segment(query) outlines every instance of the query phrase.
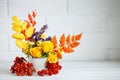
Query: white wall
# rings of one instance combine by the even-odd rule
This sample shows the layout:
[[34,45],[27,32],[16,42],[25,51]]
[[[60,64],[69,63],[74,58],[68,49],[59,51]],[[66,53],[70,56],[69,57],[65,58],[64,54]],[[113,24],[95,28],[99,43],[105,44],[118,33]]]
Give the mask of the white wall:
[[120,60],[120,0],[0,0],[0,46],[1,44],[0,51],[0,59],[3,60],[13,60],[14,57],[18,55],[19,56],[25,56],[21,51],[21,50],[16,47],[14,39],[11,38],[12,31],[11,26],[12,28],[11,21],[11,17],[14,15],[20,16],[18,17],[22,19],[26,19],[27,13],[32,12],[32,10],[37,10],[37,15],[38,13],[37,20],[37,28],[41,27],[46,21],[49,27],[47,32],[51,35],[57,34],[55,35],[59,36],[63,33],[67,34],[66,35],[70,33],[71,34],[83,32],[83,35],[80,46],[75,49],[77,50],[73,53],[75,54],[68,55],[64,55],[64,60],[82,60],[80,61],[87,60]]

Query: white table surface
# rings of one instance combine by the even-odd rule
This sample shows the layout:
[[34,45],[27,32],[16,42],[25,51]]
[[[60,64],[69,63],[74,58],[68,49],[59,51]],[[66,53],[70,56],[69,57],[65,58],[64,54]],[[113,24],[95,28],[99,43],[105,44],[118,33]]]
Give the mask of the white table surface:
[[86,62],[78,61],[65,61],[61,62],[61,63],[63,67],[59,74],[58,75],[50,76],[50,77],[48,76],[40,77],[35,74],[34,75],[30,77],[31,76],[25,76],[19,77],[21,76],[16,76],[13,74],[11,74],[9,70],[11,65],[13,64],[10,60],[9,62],[7,61],[0,61],[1,62],[0,65],[0,80],[120,80],[120,62],[116,61],[84,61]]

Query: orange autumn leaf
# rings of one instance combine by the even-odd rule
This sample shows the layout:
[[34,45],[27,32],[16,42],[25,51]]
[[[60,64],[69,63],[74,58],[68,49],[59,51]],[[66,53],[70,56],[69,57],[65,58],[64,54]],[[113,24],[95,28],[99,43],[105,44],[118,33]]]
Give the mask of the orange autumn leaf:
[[31,25],[32,23],[32,26],[35,26],[36,22],[37,21],[32,21]]
[[66,39],[66,42],[69,43],[70,43],[70,35],[68,35]]
[[75,36],[73,34],[71,40],[72,38],[72,42],[76,41],[75,40]]
[[33,20],[31,15],[29,14],[28,13],[28,18],[30,22],[31,24]]
[[82,33],[75,36],[75,40],[80,40],[80,39],[82,35],[82,34]]
[[62,59],[62,55],[58,50],[54,50],[57,55],[58,58],[61,59]]
[[74,43],[70,43],[69,46],[69,47],[73,48],[77,47],[80,43],[81,42],[72,42]]
[[65,42],[65,35],[63,34],[60,38],[59,43],[60,41],[60,46],[64,46]]
[[26,23],[27,21],[27,28],[30,27],[30,24],[28,20],[25,20]]
[[60,59],[62,59],[62,54],[61,53],[57,53],[57,57]]
[[55,48],[56,46],[57,48],[57,40],[55,35],[54,35],[51,41],[52,41],[52,42]]
[[67,53],[71,53],[75,51],[71,48],[69,47],[63,47],[64,52]]
[[28,18],[30,22],[32,25],[33,26],[37,25],[36,24],[36,21],[33,19],[36,17],[36,13],[37,12],[33,11],[31,16],[31,14],[28,14]]
[[37,13],[34,11],[32,11],[32,15],[35,19]]

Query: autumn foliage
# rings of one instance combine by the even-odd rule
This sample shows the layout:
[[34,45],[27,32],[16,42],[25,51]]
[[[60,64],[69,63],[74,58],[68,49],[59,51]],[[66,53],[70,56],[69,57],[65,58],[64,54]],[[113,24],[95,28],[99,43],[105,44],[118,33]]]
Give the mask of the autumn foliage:
[[59,41],[59,45],[56,38],[56,36],[53,36],[52,41],[53,45],[54,43],[54,48],[58,47],[56,46],[60,46],[60,47],[65,53],[69,53],[74,52],[74,48],[75,48],[80,44],[79,40],[81,39],[82,33],[75,35],[70,36],[72,35],[64,36],[66,35],[62,34]]

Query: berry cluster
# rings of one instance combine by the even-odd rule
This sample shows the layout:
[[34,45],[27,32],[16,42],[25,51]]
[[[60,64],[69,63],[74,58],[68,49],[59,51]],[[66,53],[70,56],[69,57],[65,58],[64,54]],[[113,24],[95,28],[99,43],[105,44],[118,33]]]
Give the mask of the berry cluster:
[[48,69],[44,69],[37,72],[38,75],[40,76],[44,76],[45,74],[51,76],[53,74],[58,74],[59,73],[59,69],[60,71],[62,67],[63,66],[59,65],[59,62],[53,63],[51,63],[47,62],[46,64],[46,68]]
[[25,75],[32,76],[33,73],[37,71],[35,70],[32,63],[28,62],[22,57],[16,57],[14,61],[14,63],[11,67],[10,69],[11,73],[16,73],[17,76],[24,76]]

